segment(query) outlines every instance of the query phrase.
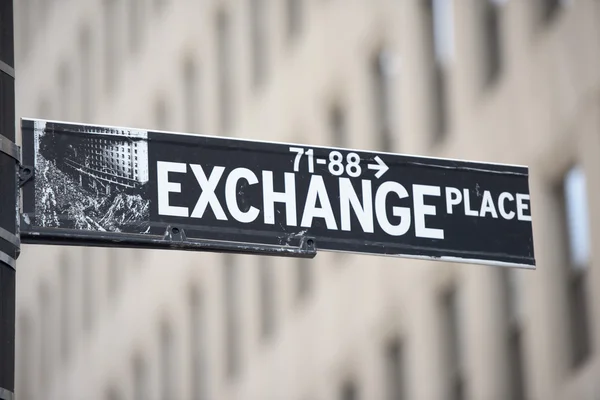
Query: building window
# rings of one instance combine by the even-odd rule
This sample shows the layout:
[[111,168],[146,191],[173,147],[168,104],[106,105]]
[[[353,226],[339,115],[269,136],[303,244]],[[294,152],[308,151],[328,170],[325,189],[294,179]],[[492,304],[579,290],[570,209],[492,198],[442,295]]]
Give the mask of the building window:
[[308,295],[311,289],[313,282],[313,268],[311,264],[302,258],[298,258],[295,262],[296,272],[296,290],[297,298],[301,299]]
[[166,130],[168,125],[168,114],[167,107],[166,103],[164,99],[160,98],[155,104],[154,109],[155,122],[158,130]]
[[52,325],[53,316],[52,311],[52,300],[47,284],[43,283],[39,289],[39,311],[40,309],[39,318],[40,323],[39,336],[40,349],[39,366],[39,374],[41,387],[45,387],[49,382],[50,375],[53,366],[52,361],[52,350],[53,346],[52,339],[53,334]]
[[198,123],[200,111],[199,102],[199,79],[196,65],[194,61],[188,58],[184,63],[183,72],[183,85],[185,129],[189,132],[195,132],[199,131]]
[[267,42],[268,36],[267,32],[268,24],[267,11],[266,2],[269,0],[249,0],[250,34],[252,57],[251,61],[252,73],[252,84],[256,87],[261,86],[265,80],[267,72]]
[[128,0],[129,2],[129,49],[131,53],[137,53],[140,47],[141,39],[143,32],[144,26],[143,26],[145,15],[144,4],[144,0]]
[[38,8],[36,8],[36,17],[38,17],[42,16],[41,22],[46,23],[47,21],[47,16],[49,12],[49,7],[53,0],[49,0],[47,1],[43,1],[38,3]]
[[32,0],[19,0],[18,4],[20,5],[20,43],[21,55],[24,59],[28,55],[32,46],[32,34],[34,26],[31,24],[33,8],[32,10]]
[[230,131],[232,126],[233,110],[233,94],[232,92],[233,84],[232,80],[233,76],[231,32],[231,26],[229,16],[224,10],[218,13],[216,25],[217,33],[217,67],[218,95],[217,93],[219,112],[219,129],[222,134]]
[[146,400],[150,398],[150,396],[147,366],[141,356],[138,355],[133,358],[133,400]]
[[330,109],[328,118],[329,130],[331,139],[330,141],[333,146],[338,147],[348,147],[349,143],[349,139],[348,134],[346,123],[346,117],[344,111],[340,105],[336,104]]
[[17,345],[16,350],[16,357],[15,359],[17,367],[16,382],[16,388],[20,399],[28,400],[33,399],[32,393],[32,388],[35,387],[33,377],[33,356],[32,352],[33,344],[33,335],[32,322],[28,313],[21,311],[19,313],[16,340]]
[[296,37],[300,34],[303,27],[304,9],[304,0],[286,0],[286,11],[287,33],[288,39],[292,39]]
[[583,169],[579,166],[573,166],[565,175],[562,183],[561,192],[563,199],[564,215],[567,239],[568,253],[568,270],[567,287],[569,306],[570,330],[572,354],[572,365],[576,367],[584,363],[588,358],[591,352],[591,322],[589,318],[589,295],[586,281],[589,273],[590,253],[589,218],[587,198],[586,179]]
[[223,283],[223,291],[224,297],[223,302],[225,310],[225,362],[226,376],[232,377],[238,374],[240,365],[240,340],[239,331],[240,327],[239,304],[239,269],[237,263],[237,257],[230,254],[224,254]]
[[122,398],[121,394],[120,393],[116,388],[111,386],[106,392],[105,397],[106,400],[121,400]]
[[120,273],[123,266],[119,264],[120,255],[120,251],[114,248],[106,249],[108,259],[107,262],[107,278],[108,294],[109,298],[114,297],[118,290],[120,282]]
[[433,48],[435,62],[447,68],[454,57],[454,0],[429,0],[429,18],[433,36],[431,45]]
[[386,397],[387,400],[403,400],[407,399],[405,391],[405,378],[404,361],[403,348],[401,342],[397,339],[393,339],[386,344],[385,349],[385,363],[386,381],[385,379]]
[[275,271],[271,259],[267,257],[260,257],[259,276],[259,298],[261,318],[260,329],[261,336],[266,337],[272,335],[275,329],[276,320],[275,297]]
[[69,70],[68,64],[66,62],[62,62],[59,67],[58,76],[59,95],[61,99],[59,103],[61,106],[60,116],[58,116],[62,119],[68,119],[72,109],[71,84],[71,74]]
[[82,292],[82,299],[81,303],[82,311],[82,323],[84,331],[90,331],[92,327],[94,306],[93,303],[93,274],[92,268],[93,250],[89,248],[84,248],[83,260],[82,267],[80,268],[82,276],[82,282],[81,286]]
[[177,386],[175,380],[178,375],[177,370],[176,354],[174,336],[172,329],[166,322],[162,322],[160,329],[160,366],[161,388],[161,399],[166,400],[179,398],[177,394]]
[[195,287],[190,290],[190,323],[191,371],[190,388],[193,400],[202,400],[207,398],[206,386],[208,382],[205,375],[205,366],[204,362],[205,358],[205,321],[201,295],[200,291]]
[[59,345],[61,357],[63,361],[66,361],[69,355],[71,335],[70,326],[70,312],[71,298],[70,293],[71,287],[70,283],[71,279],[71,266],[66,252],[63,253],[60,259],[61,263],[59,267],[60,271],[59,273],[60,279],[59,284],[61,288],[59,295],[60,297],[60,322],[61,332],[59,332]]
[[167,4],[169,0],[153,0],[154,6],[155,11],[160,13],[161,12],[163,11]]
[[429,67],[429,81],[427,85],[430,89],[431,127],[433,140],[441,140],[447,132],[448,127],[447,102],[447,77],[450,64],[454,54],[454,29],[453,0],[425,0],[424,5],[424,19],[426,30],[425,34],[426,40],[425,48],[427,49],[425,65]]
[[116,22],[118,16],[117,10],[118,0],[104,0],[104,70],[105,86],[109,92],[115,87],[117,64],[120,61],[118,56],[117,45],[119,39],[118,34],[115,30],[118,26]]
[[522,330],[517,326],[513,326],[509,329],[508,336],[509,379],[510,398],[516,400],[521,400],[525,399],[524,374],[522,345],[523,347],[522,334]]
[[558,16],[560,12],[565,6],[569,5],[572,0],[536,0],[537,5],[539,18],[541,20],[542,24],[546,24],[550,23]]
[[38,114],[40,118],[46,118],[46,119],[50,118],[51,112],[51,105],[48,99],[48,98],[45,97],[40,99],[38,106]]
[[340,394],[339,399],[342,400],[359,400],[359,391],[357,385],[352,381],[350,380],[346,380],[342,385],[340,389]]
[[92,45],[91,34],[88,27],[83,27],[80,33],[79,42],[80,72],[80,85],[79,90],[80,96],[81,118],[85,121],[89,120],[92,108],[92,101],[94,96],[92,74],[92,62],[91,57],[92,51],[91,47]]
[[504,0],[484,0],[482,4],[480,22],[481,32],[480,38],[482,46],[480,51],[482,56],[482,66],[483,82],[484,86],[492,85],[500,75],[502,68],[503,61],[502,56],[501,27],[502,5]]
[[459,300],[458,296],[459,294],[456,288],[451,288],[445,292],[442,298],[442,335],[445,341],[446,357],[445,356],[446,366],[446,371],[448,371],[448,387],[449,399],[456,400],[460,400],[465,398],[465,389],[464,368],[462,356],[461,335],[461,317]]
[[373,106],[374,124],[377,140],[377,148],[381,151],[391,151],[394,145],[391,118],[391,112],[392,108],[391,101],[391,96],[392,90],[391,83],[391,56],[385,51],[380,49],[371,60],[371,76],[373,92]]
[[506,305],[507,325],[507,336],[508,362],[507,366],[508,370],[509,388],[509,394],[511,399],[518,400],[522,400],[526,398],[525,393],[525,388],[523,338],[521,302],[520,271],[508,269],[501,270],[504,296],[504,304]]

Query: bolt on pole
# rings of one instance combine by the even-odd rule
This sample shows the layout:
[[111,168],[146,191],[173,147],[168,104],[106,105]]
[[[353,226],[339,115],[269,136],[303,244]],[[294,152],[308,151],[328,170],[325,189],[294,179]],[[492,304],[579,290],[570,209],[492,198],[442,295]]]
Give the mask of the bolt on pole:
[[18,231],[18,188],[17,173],[20,163],[20,150],[15,143],[15,96],[13,0],[1,0],[0,5],[0,400],[12,400],[14,396],[15,366],[15,304],[16,260],[19,253],[20,243]]

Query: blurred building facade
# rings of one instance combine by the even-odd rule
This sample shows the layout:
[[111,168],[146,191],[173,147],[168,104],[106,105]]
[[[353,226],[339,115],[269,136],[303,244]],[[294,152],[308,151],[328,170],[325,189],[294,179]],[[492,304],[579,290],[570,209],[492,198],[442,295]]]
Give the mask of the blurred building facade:
[[600,53],[600,0],[283,0],[17,0],[15,14],[17,46],[17,116],[297,142],[526,165],[530,167],[537,271],[526,271],[402,259],[320,253],[312,261],[183,252],[41,246],[25,246],[19,259],[17,289],[17,399],[297,399],[491,399],[600,399],[600,263],[596,244],[600,244]]

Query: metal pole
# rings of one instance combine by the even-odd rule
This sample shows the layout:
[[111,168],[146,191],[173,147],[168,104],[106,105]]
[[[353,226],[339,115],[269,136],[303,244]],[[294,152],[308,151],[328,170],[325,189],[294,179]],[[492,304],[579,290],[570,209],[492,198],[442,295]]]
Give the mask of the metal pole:
[[15,90],[14,67],[13,0],[1,0],[0,5],[0,400],[10,400],[14,399],[15,353],[15,309],[16,299],[15,295],[16,265],[20,245],[17,220],[18,194],[17,172],[20,162],[20,150],[15,144]]

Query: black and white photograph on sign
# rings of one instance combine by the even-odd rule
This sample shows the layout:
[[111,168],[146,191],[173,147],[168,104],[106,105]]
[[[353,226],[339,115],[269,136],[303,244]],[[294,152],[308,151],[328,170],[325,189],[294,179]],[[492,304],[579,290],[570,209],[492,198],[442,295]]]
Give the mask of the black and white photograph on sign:
[[56,123],[36,120],[34,126],[35,163],[34,167],[36,200],[35,205],[35,215],[37,226],[111,232],[129,232],[144,233],[148,227],[150,201],[147,194],[148,172],[148,154],[147,131],[130,129],[100,128],[96,127],[88,129],[84,126],[79,127],[80,132],[56,132]]

